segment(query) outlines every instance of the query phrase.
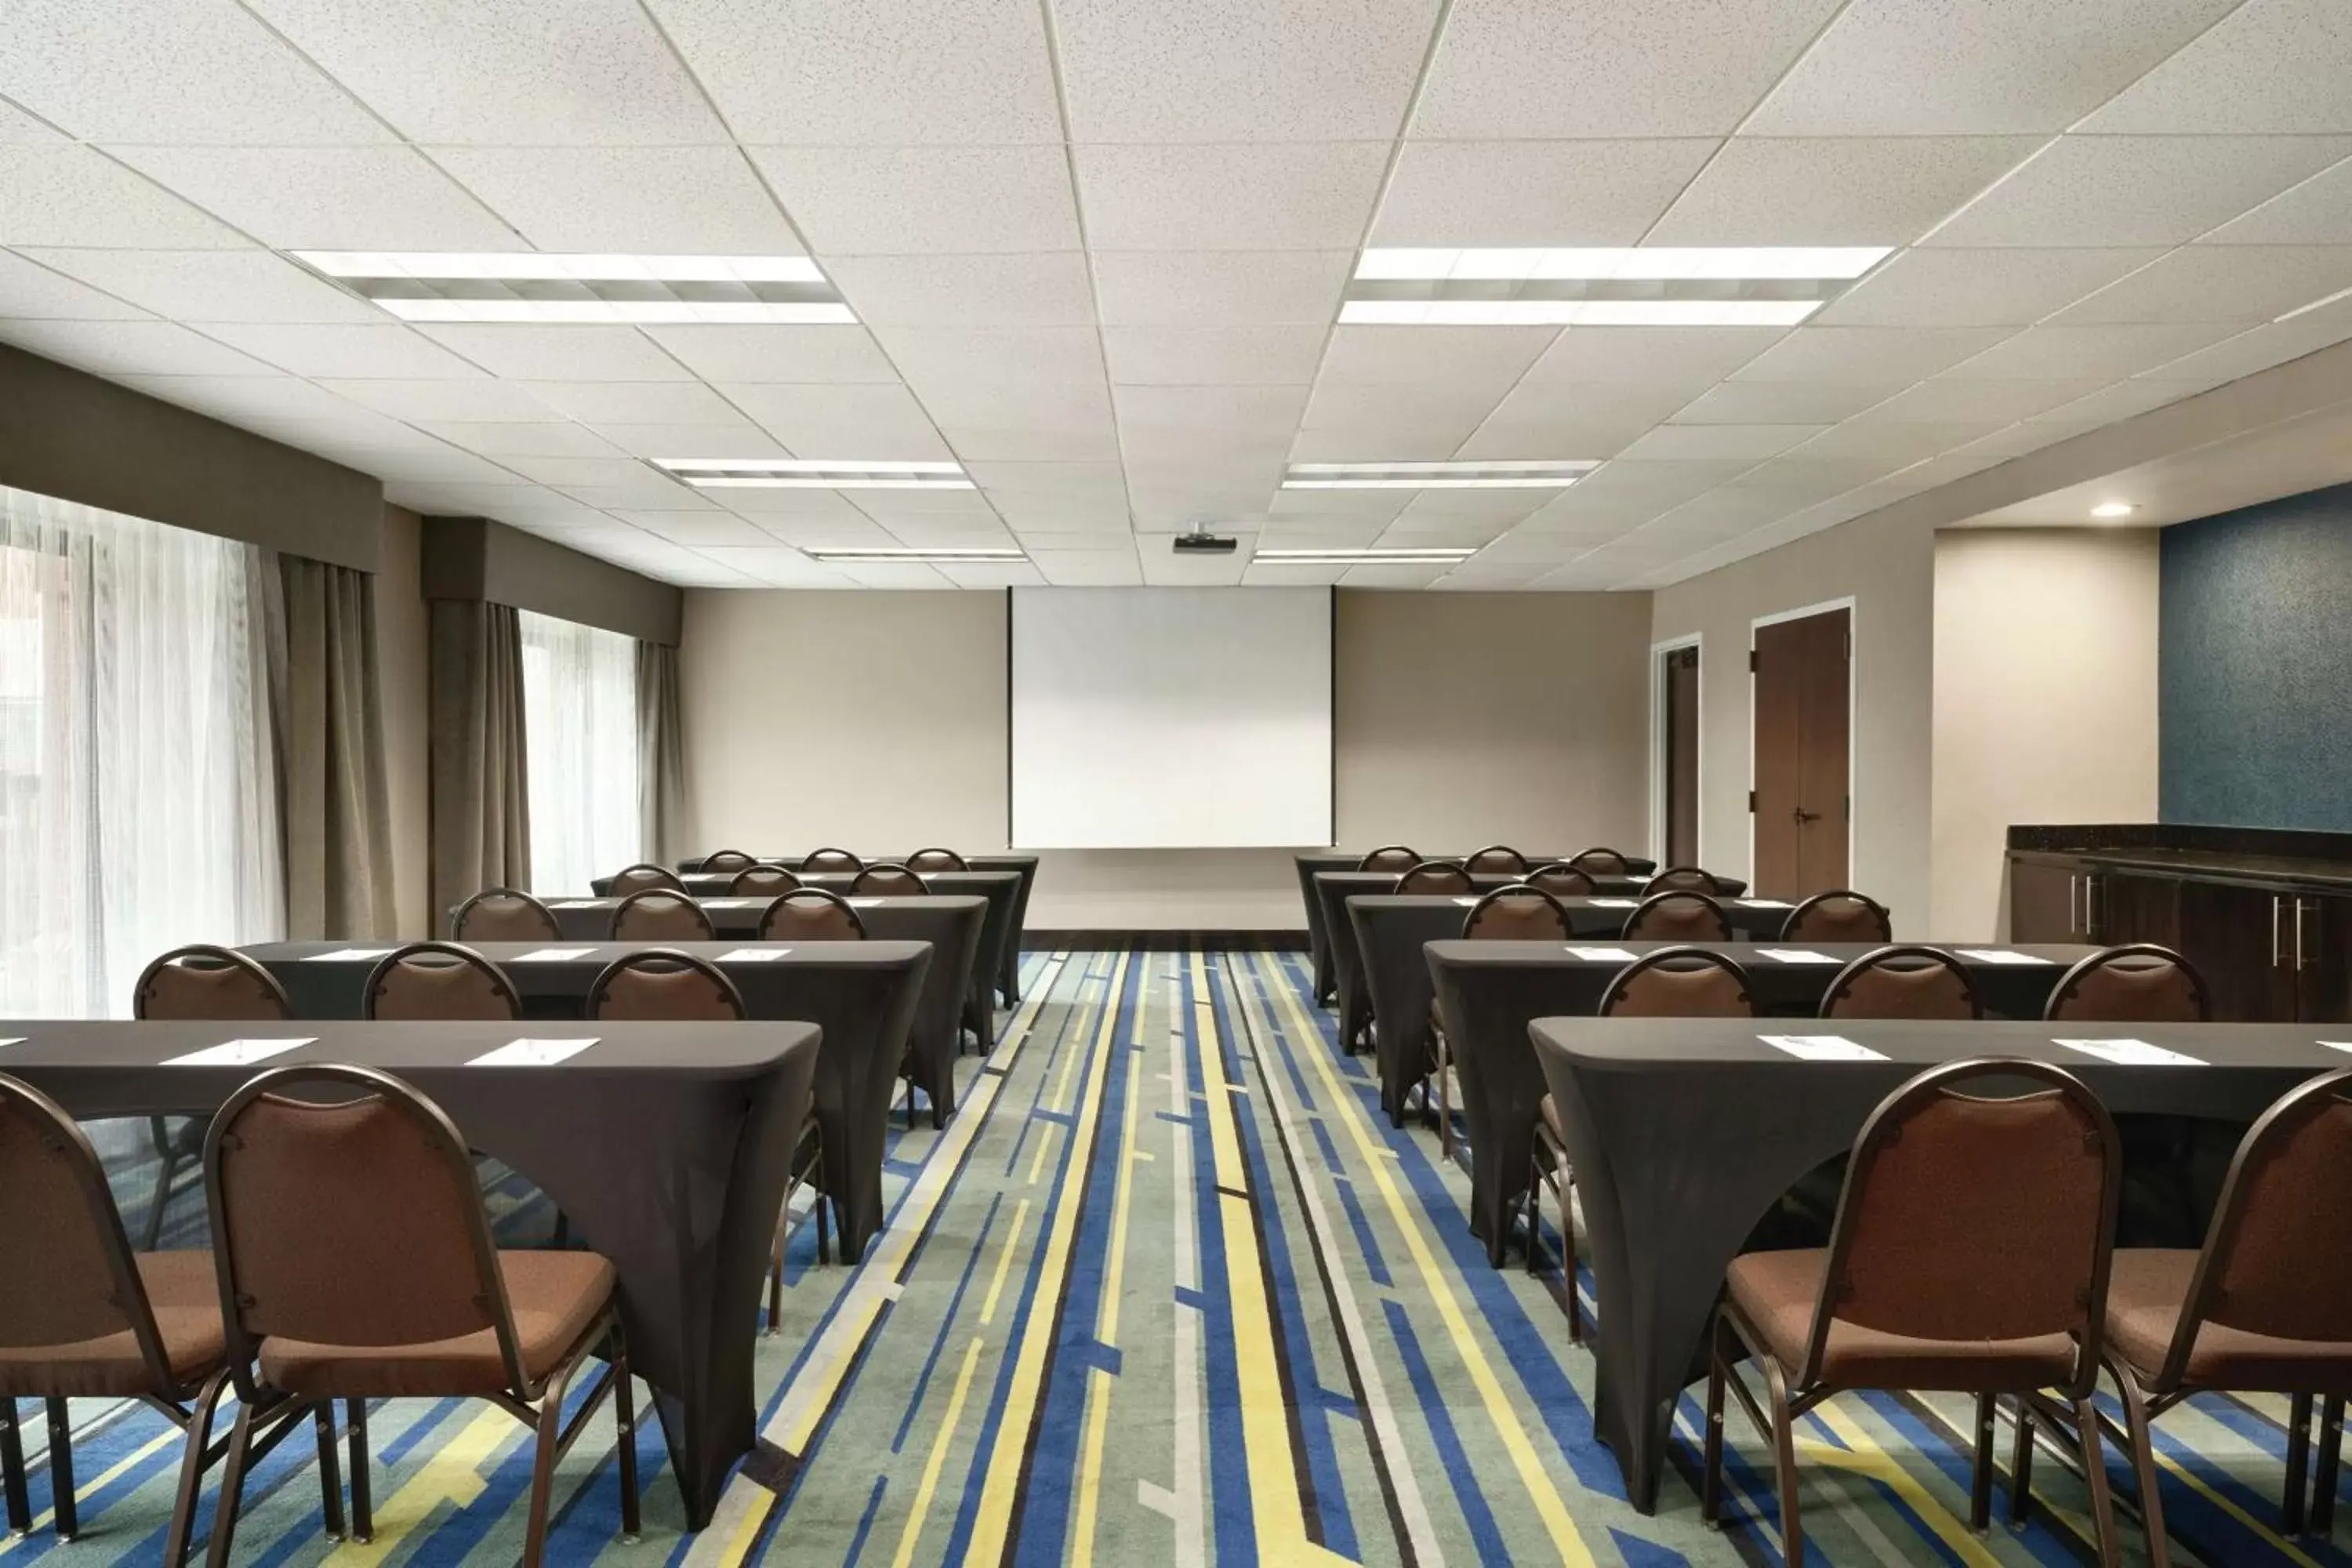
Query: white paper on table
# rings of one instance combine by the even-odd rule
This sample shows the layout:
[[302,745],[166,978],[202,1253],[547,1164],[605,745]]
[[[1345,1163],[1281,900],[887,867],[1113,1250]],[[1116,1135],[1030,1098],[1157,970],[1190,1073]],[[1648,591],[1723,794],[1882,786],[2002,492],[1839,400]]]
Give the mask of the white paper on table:
[[[2323,1047],[2347,1053],[2352,1053],[2352,1042],[2322,1040],[2315,1042]],[[0,1046],[16,1042],[0,1039]]]
[[719,955],[718,963],[762,963],[775,961],[792,951],[789,947],[761,947],[757,948],[738,948]]
[[754,898],[722,897],[705,899],[699,901],[707,908],[728,909],[763,908],[772,900]]
[[1580,946],[1571,945],[1566,950],[1579,959],[1589,962],[1617,962],[1629,963],[1634,961],[1636,955],[1627,949],[1604,946]]
[[5,1047],[24,1042],[25,1037],[0,1037],[0,1047]]
[[2053,1043],[2079,1053],[2117,1065],[2151,1066],[2196,1066],[2208,1065],[2200,1059],[2136,1038],[2099,1039],[2059,1038]]
[[880,896],[867,896],[845,900],[852,908],[866,908],[876,907],[886,900]]
[[1482,895],[1454,896],[1452,900],[1454,904],[1466,907],[1475,906],[1482,901]]
[[610,900],[595,899],[558,901],[549,906],[551,909],[563,910],[598,909]]
[[1586,900],[1591,907],[1611,908],[1638,908],[1639,900],[1630,898],[1610,897],[1591,897]]
[[1843,1037],[1812,1035],[1759,1035],[1758,1038],[1765,1044],[1800,1059],[1809,1061],[1883,1061],[1887,1059],[1883,1054]]
[[599,1037],[580,1038],[518,1038],[467,1062],[468,1066],[515,1067],[544,1067],[557,1065],[597,1043]]
[[1735,900],[1740,907],[1756,908],[1786,908],[1792,907],[1785,900],[1759,898],[1741,898]]
[[1839,961],[1830,955],[1809,950],[1800,949],[1758,948],[1758,954],[1783,963],[1793,964],[1834,963]]
[[2026,966],[2052,964],[2053,961],[2034,955],[2001,949],[1964,949],[1957,950],[1960,956],[1989,964]]
[[301,962],[354,962],[377,960],[389,955],[395,949],[388,948],[354,948],[308,955]]
[[510,961],[516,963],[537,962],[572,962],[592,956],[594,951],[593,947],[549,947],[539,949],[521,954]]
[[163,1065],[205,1066],[244,1066],[258,1062],[314,1041],[315,1037],[279,1038],[237,1038],[166,1060]]

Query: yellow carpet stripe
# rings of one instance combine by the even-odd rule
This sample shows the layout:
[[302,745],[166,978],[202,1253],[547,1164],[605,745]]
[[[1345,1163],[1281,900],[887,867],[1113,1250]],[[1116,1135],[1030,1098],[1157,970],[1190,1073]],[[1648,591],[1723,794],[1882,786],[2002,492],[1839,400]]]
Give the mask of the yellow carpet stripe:
[[911,1510],[901,1532],[893,1568],[909,1568],[935,1498],[941,1471],[965,1405],[984,1341],[975,1337],[969,1344],[945,1412],[927,1458]]
[[[166,1447],[183,1444],[184,1440],[178,1429],[169,1429],[152,1439],[91,1479],[78,1479],[73,1494],[78,1502],[95,1494]],[[35,1540],[37,1533],[50,1525],[55,1516],[53,1508],[32,1516],[33,1533],[18,1536],[0,1535],[0,1557]],[[176,1470],[173,1472],[176,1484]]]
[[525,1429],[508,1413],[493,1405],[478,1413],[452,1440],[434,1449],[425,1465],[374,1510],[373,1539],[366,1543],[346,1541],[336,1546],[323,1561],[333,1568],[357,1568],[387,1561],[411,1532],[429,1521],[444,1501],[457,1510],[471,1506],[486,1489],[481,1470],[508,1442],[522,1437]]
[[[1117,1159],[1112,1223],[1097,1337],[1106,1346],[1117,1346],[1132,1194],[1132,1158]],[[1124,1156],[1137,1152],[1139,1110],[1143,1092],[1131,1061],[1118,1149]],[[1139,1047],[1145,1011],[1149,1000],[1150,977],[1148,967],[1139,975],[1133,1010],[1135,1023],[1130,1034],[1129,1048]]]
[[1091,1568],[1097,1518],[1104,1440],[1114,1381],[1104,1368],[1095,1367],[1089,1370],[1085,1436],[1076,1489],[1076,1504],[1074,1515],[1070,1568]]
[[979,1321],[983,1327],[992,1323],[1019,1242],[1024,1233],[1031,1201],[1024,1197],[1017,1204],[1013,1217],[1003,1240],[991,1282],[983,1301]]
[[1809,1464],[1843,1469],[1870,1477],[1894,1491],[1921,1525],[1972,1568],[1997,1568],[2000,1561],[1974,1532],[1875,1441],[1852,1416],[1829,1402],[1815,1407],[1812,1414],[1838,1437],[1843,1447],[1801,1438],[1798,1441],[1800,1474]]

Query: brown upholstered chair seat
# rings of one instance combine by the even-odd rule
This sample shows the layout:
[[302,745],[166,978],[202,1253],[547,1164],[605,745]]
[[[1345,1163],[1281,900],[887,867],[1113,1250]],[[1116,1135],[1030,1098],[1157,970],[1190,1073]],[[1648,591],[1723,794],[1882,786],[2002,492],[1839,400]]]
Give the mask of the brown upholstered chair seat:
[[[2185,1383],[2247,1392],[2315,1393],[2352,1397],[2352,1343],[2279,1338],[2231,1327],[2209,1318],[2202,1323],[2186,1365]],[[2195,1249],[2123,1248],[2115,1252],[2109,1288],[2106,1331],[2110,1347],[2149,1382],[2164,1365],[2200,1256]]]
[[[1822,1381],[1827,1385],[1974,1392],[2023,1392],[2066,1384],[2075,1366],[2076,1348],[2073,1336],[2060,1332],[2017,1340],[1955,1341],[1915,1338],[1874,1330],[1843,1320],[1832,1320],[1822,1363]],[[1726,1270],[1729,1297],[1763,1337],[1769,1353],[1788,1370],[1803,1366],[1828,1254],[1824,1247],[1742,1254]]]
[[[223,1365],[226,1352],[217,1280],[212,1253],[201,1249],[134,1254],[134,1260],[148,1295],[165,1355],[176,1380],[194,1384]],[[153,1382],[131,1329],[98,1338],[45,1345],[0,1347],[0,1397],[134,1397],[153,1392]]]
[[[485,1396],[509,1387],[494,1331],[488,1330],[429,1343],[392,1346],[354,1346],[316,1343],[270,1336],[260,1340],[257,1358],[264,1382],[301,1397]],[[498,1255],[512,1310],[522,1363],[534,1380],[554,1370],[611,1300],[615,1277],[611,1263],[597,1254],[575,1251],[501,1251]]]

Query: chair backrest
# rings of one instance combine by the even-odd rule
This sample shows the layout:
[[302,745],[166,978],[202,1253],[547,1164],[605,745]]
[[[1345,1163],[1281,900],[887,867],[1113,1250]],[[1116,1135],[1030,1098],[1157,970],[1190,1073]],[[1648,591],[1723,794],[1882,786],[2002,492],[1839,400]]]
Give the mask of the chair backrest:
[[930,847],[917,850],[908,857],[905,863],[908,868],[918,871],[962,871],[970,869],[965,858],[953,849],[942,847]]
[[1487,892],[1467,913],[1462,933],[1465,939],[1496,940],[1568,941],[1572,930],[1567,912],[1552,894],[1531,885],[1517,884]]
[[417,942],[400,947],[378,961],[367,976],[362,997],[362,1017],[383,1021],[505,1021],[521,1017],[520,998],[510,980],[498,965],[472,949],[456,942]]
[[1606,987],[1595,1011],[1601,1017],[1752,1017],[1756,1013],[1747,972],[1738,962],[1716,951],[1692,947],[1667,947],[1650,952],[1621,970]]
[[691,897],[682,892],[649,888],[623,899],[614,910],[608,931],[613,941],[689,942],[715,940],[716,932],[708,912]]
[[920,875],[904,865],[879,863],[865,867],[853,879],[850,888],[851,894],[873,896],[920,896],[929,892],[928,884]]
[[1417,863],[1400,875],[1392,891],[1400,895],[1465,894],[1474,891],[1475,884],[1469,871],[1457,861],[1428,860]]
[[738,871],[758,863],[755,857],[742,851],[732,849],[724,849],[704,856],[699,868],[703,873],[720,874]]
[[1475,874],[1498,874],[1520,876],[1528,870],[1528,862],[1522,854],[1510,847],[1500,845],[1490,845],[1473,852],[1464,862],[1465,868]]
[[[1817,1380],[1832,1316],[1867,1329],[1921,1339],[1993,1342],[2066,1332],[2079,1337],[2074,1393],[2086,1392],[2095,1375],[2120,1186],[2121,1151],[2112,1118],[2075,1076],[2048,1064],[2012,1058],[1979,1058],[1942,1065],[1915,1077],[1883,1100],[1864,1123],[1846,1171],[1801,1384]],[[1983,1098],[1962,1092],[1969,1083],[2000,1079],[2038,1081],[2044,1089],[2012,1098]]]
[[561,940],[560,923],[545,904],[526,891],[497,887],[476,893],[459,907],[452,920],[452,939],[460,942],[531,942]]
[[1643,889],[1645,896],[1672,891],[1693,891],[1713,896],[1719,894],[1721,887],[1711,874],[1697,867],[1679,866],[1661,869],[1645,881]]
[[1423,858],[1415,851],[1402,845],[1390,845],[1378,847],[1367,853],[1359,860],[1357,869],[1360,871],[1381,871],[1402,872],[1420,863]]
[[1629,874],[1630,867],[1626,857],[1615,850],[1601,847],[1595,847],[1584,850],[1570,858],[1568,863],[1595,877],[1606,876],[1620,877]]
[[62,1108],[28,1084],[0,1074],[0,1255],[11,1261],[0,1273],[0,1348],[16,1349],[73,1343],[131,1331],[158,1393],[179,1393],[162,1347],[151,1307],[100,1158],[83,1131]]
[[1530,871],[1524,879],[1526,885],[1539,888],[1558,898],[1591,896],[1597,892],[1597,884],[1588,871],[1565,862],[1553,862]]
[[738,1022],[749,1016],[740,991],[730,977],[707,961],[679,951],[655,948],[630,952],[606,965],[591,984],[582,1011],[592,1020],[698,1021]]
[[1784,942],[1892,942],[1891,918],[1885,908],[1863,894],[1846,889],[1834,889],[1811,894],[1796,904],[1783,923],[1779,938]]
[[2077,962],[2060,980],[2046,1003],[2043,1016],[2048,1021],[2120,1023],[2150,1022],[2205,1022],[2210,1016],[2209,993],[2200,975],[2184,956],[2164,946],[2141,943],[2110,947]]
[[1663,891],[1647,896],[1628,919],[1622,935],[1628,941],[1701,942],[1731,940],[1731,929],[1726,913],[1713,897],[1697,891]]
[[664,867],[648,863],[640,863],[625,868],[611,879],[609,891],[611,896],[621,897],[641,890],[651,889],[683,890],[684,884],[677,875]]
[[1981,1002],[1969,971],[1953,953],[1932,946],[1897,945],[1883,947],[1853,960],[1832,981],[1818,1009],[1822,1018],[1977,1020],[1983,1016]]
[[863,940],[866,935],[863,921],[844,898],[825,889],[803,888],[782,896],[771,903],[761,918],[759,934],[761,941],[805,941]]
[[802,886],[799,877],[793,870],[779,865],[761,863],[741,868],[735,873],[729,885],[730,894],[740,896],[775,897]]
[[[268,1336],[334,1345],[407,1347],[493,1331],[511,1389],[530,1396],[510,1310],[466,1141],[440,1108],[404,1082],[373,1068],[299,1064],[264,1072],[236,1092],[215,1115],[205,1142],[206,1189],[231,1364],[242,1399],[254,1398],[257,1342]],[[338,1101],[317,1098],[322,1085],[350,1091]]]
[[196,943],[170,951],[152,962],[134,983],[133,1018],[163,1020],[283,1021],[295,1016],[285,988],[258,962],[233,949]]
[[861,858],[847,850],[835,847],[822,847],[808,853],[803,859],[799,869],[809,872],[856,872],[862,869],[865,864]]
[[2341,1200],[2352,1180],[2352,1067],[2308,1079],[2281,1098],[2249,1129],[2229,1168],[2158,1386],[2168,1389],[2180,1384],[2199,1328],[2206,1322],[2273,1338],[2340,1343],[2352,1338],[2352,1207]]

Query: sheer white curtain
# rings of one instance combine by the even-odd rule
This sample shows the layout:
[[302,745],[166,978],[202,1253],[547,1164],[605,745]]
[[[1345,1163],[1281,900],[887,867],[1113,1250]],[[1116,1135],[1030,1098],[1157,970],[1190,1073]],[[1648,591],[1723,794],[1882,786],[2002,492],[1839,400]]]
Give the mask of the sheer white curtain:
[[250,546],[0,486],[0,1017],[127,1016],[135,976],[153,956],[177,944],[266,941],[283,932],[276,768],[267,689],[263,556]]
[[634,641],[625,636],[533,613],[518,612],[522,653],[532,882],[536,892],[587,894],[592,878],[617,871],[643,857]]

